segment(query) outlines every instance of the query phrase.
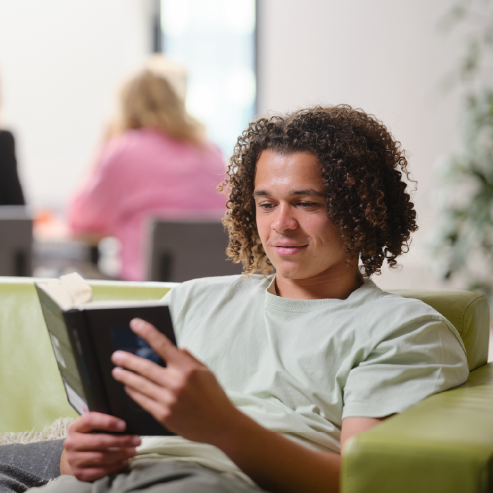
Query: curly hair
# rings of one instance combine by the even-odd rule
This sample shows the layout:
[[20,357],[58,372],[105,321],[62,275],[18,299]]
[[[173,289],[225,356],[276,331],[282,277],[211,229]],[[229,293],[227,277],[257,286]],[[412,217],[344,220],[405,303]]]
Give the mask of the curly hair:
[[408,251],[411,234],[417,230],[416,213],[402,175],[410,180],[405,152],[383,124],[372,115],[346,105],[328,107],[317,107],[300,110],[290,114],[259,119],[251,123],[237,140],[225,179],[217,188],[228,195],[227,211],[223,222],[229,233],[228,256],[236,263],[242,262],[245,274],[260,272],[266,275],[274,270],[263,248],[257,231],[255,203],[253,196],[256,163],[262,151],[269,149],[278,154],[288,154],[296,152],[308,152],[314,154],[321,165],[328,217],[338,230],[349,258],[359,258],[361,273],[367,277],[380,273],[384,259],[392,269],[397,266],[396,257]]

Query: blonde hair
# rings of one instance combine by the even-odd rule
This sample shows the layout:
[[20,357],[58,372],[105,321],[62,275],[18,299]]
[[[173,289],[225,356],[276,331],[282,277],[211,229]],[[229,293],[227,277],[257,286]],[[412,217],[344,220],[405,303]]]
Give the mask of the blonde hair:
[[186,112],[185,106],[186,76],[184,70],[169,62],[162,57],[152,57],[147,64],[125,82],[122,88],[120,96],[120,111],[115,130],[121,132],[131,129],[150,128],[161,131],[174,139],[200,145],[204,142],[204,126]]

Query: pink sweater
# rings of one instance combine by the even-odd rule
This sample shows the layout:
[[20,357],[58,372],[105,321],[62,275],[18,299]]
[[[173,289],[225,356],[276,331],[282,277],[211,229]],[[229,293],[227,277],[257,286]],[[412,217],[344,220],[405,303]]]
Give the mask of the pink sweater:
[[68,219],[69,226],[74,234],[91,233],[116,236],[121,242],[121,278],[127,280],[145,280],[145,218],[151,214],[172,218],[202,215],[220,217],[224,214],[226,198],[214,190],[225,176],[225,165],[218,148],[211,144],[202,149],[176,141],[155,130],[142,129],[128,131],[110,141],[104,148],[93,174],[69,204]]

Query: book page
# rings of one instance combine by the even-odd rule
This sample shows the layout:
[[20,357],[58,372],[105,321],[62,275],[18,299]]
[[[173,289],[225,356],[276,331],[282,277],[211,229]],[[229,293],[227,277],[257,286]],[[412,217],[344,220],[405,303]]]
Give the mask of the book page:
[[78,306],[91,301],[92,297],[92,289],[90,285],[79,274],[74,272],[60,277],[60,281],[64,288],[67,290],[73,301],[73,306]]
[[73,308],[84,309],[118,308],[123,307],[141,307],[161,305],[161,304],[168,305],[160,300],[109,300],[91,301],[92,297],[92,288],[79,274],[75,273],[60,276],[60,280],[53,280],[37,284],[64,310],[68,310]]
[[99,301],[94,301],[84,304],[78,306],[77,308],[84,309],[91,309],[114,308],[128,308],[145,307],[163,305],[167,306],[168,304],[159,300],[97,300]]

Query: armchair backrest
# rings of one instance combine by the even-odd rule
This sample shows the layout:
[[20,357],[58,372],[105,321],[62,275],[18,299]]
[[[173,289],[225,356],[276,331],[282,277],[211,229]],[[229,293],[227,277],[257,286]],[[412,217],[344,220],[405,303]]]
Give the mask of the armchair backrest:
[[445,290],[434,291],[418,290],[391,290],[395,293],[407,298],[413,298],[420,299],[443,315],[455,326],[461,337],[467,352],[469,370],[473,371],[486,363],[488,356],[489,330],[490,318],[488,301],[484,295],[467,291]]

